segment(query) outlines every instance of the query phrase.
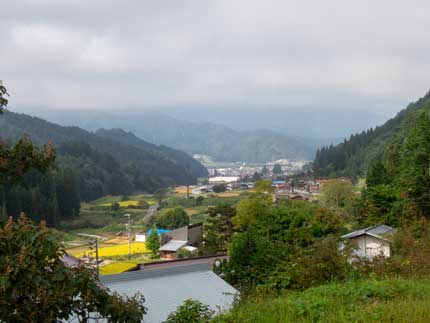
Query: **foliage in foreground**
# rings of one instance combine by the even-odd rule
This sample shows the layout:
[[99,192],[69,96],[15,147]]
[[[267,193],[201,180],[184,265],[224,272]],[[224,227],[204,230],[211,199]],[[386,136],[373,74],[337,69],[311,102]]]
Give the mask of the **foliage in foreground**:
[[231,323],[245,322],[250,323],[295,322],[430,322],[430,279],[409,280],[393,278],[379,281],[371,280],[342,283],[334,283],[313,288],[300,292],[293,292],[277,297],[272,296],[264,297],[253,297],[235,305],[231,312],[217,317],[211,322],[218,323],[224,322]]
[[211,317],[214,313],[209,307],[196,300],[189,299],[184,301],[184,303],[178,307],[176,311],[170,314],[165,322],[166,323],[192,323],[207,322]]
[[54,322],[74,318],[80,322],[86,322],[97,313],[111,322],[141,322],[146,311],[143,296],[138,294],[130,298],[124,298],[117,294],[112,294],[100,284],[93,270],[80,266],[72,268],[67,267],[60,258],[64,255],[64,251],[57,242],[55,236],[46,226],[43,221],[39,226],[33,225],[23,214],[16,223],[10,218],[0,231],[0,296],[0,322]]

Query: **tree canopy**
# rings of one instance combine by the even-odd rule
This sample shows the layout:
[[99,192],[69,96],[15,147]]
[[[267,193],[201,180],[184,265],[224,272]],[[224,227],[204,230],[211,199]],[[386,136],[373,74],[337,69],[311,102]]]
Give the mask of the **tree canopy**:
[[157,227],[165,229],[174,229],[182,227],[187,225],[190,223],[190,219],[188,215],[185,210],[181,207],[176,207],[172,209],[169,209],[158,216],[156,220]]

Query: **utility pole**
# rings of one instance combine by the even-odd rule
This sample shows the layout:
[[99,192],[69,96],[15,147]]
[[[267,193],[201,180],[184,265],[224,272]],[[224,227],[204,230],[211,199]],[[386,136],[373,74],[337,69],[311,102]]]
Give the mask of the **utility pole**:
[[98,244],[98,239],[103,239],[103,237],[95,235],[87,234],[83,233],[79,233],[78,236],[83,236],[81,237],[89,238],[91,242],[91,244],[93,243],[95,244],[96,260],[96,272],[98,276],[99,274],[99,263]]
[[131,255],[131,215],[127,213],[128,214],[124,214],[124,216],[128,217],[128,224],[126,224],[126,228],[128,229],[128,258],[130,261]]

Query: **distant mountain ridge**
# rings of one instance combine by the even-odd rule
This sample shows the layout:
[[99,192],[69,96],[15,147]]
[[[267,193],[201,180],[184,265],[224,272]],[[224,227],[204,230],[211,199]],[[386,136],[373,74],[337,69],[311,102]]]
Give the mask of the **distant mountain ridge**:
[[313,168],[316,176],[328,177],[343,176],[353,177],[365,175],[366,171],[373,162],[380,157],[386,154],[388,149],[397,141],[401,141],[414,126],[413,121],[414,115],[420,110],[425,109],[429,110],[430,106],[430,91],[425,96],[413,103],[411,103],[394,117],[381,126],[353,135],[339,144],[334,146],[324,147],[318,150],[313,164]]
[[203,154],[211,156],[213,160],[232,162],[238,161],[255,162],[265,162],[282,158],[297,159],[313,159],[317,148],[327,142],[285,135],[274,131],[261,129],[257,130],[237,131],[225,126],[211,123],[197,123],[180,120],[155,112],[146,112],[138,114],[123,115],[107,114],[98,114],[94,113],[80,119],[80,124],[88,130],[95,131],[102,129],[120,128],[133,133],[139,138],[157,145],[165,145],[192,154]]
[[[100,192],[100,194],[124,194],[134,190],[146,190],[150,191],[170,185],[179,185],[195,183],[197,178],[207,176],[206,168],[186,153],[166,147],[160,147],[146,142],[133,135],[121,131],[92,133],[77,127],[66,127],[23,114],[19,114],[8,111],[0,117],[0,138],[12,142],[17,140],[26,132],[37,145],[45,144],[50,139],[58,149],[60,164],[68,166],[78,174],[79,180],[85,181],[88,187],[92,185],[105,188],[105,183],[98,183],[109,175],[109,180],[114,182],[110,185],[115,192]],[[84,175],[85,167],[92,169]],[[112,178],[111,174],[115,174],[116,181]]]

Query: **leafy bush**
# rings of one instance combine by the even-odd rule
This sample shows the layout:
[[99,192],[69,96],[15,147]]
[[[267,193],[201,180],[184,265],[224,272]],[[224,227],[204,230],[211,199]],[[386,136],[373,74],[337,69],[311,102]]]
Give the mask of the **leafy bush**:
[[219,193],[224,192],[227,190],[226,184],[222,183],[220,184],[218,184],[213,186],[213,190],[215,193]]
[[209,306],[205,305],[198,301],[190,299],[184,301],[184,303],[178,307],[176,311],[170,314],[165,322],[166,323],[192,323],[207,322],[211,318],[214,313]]

